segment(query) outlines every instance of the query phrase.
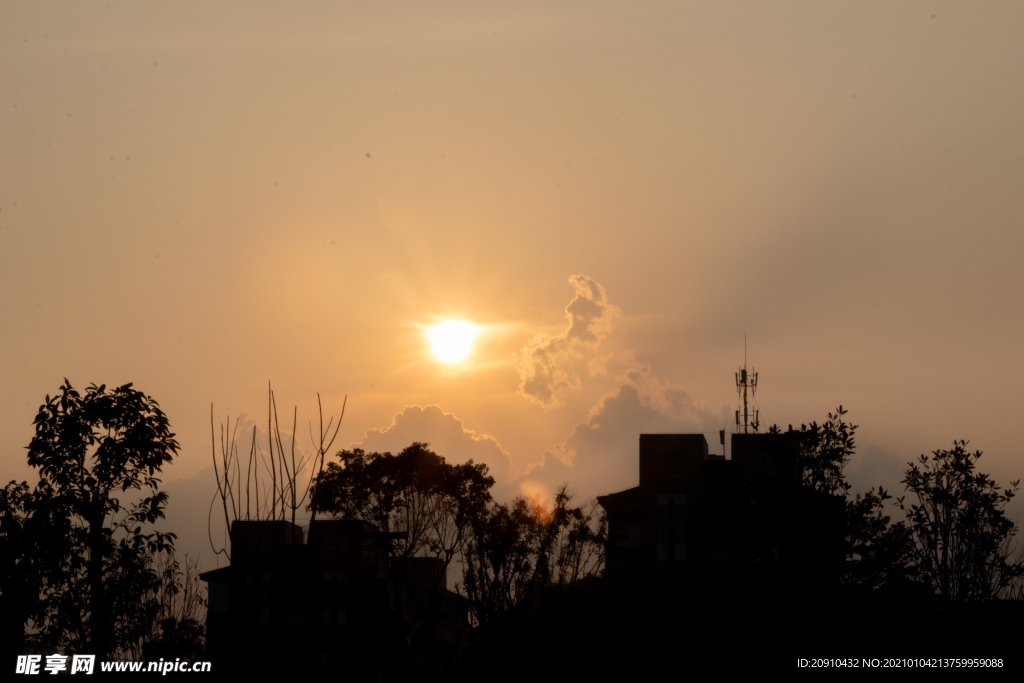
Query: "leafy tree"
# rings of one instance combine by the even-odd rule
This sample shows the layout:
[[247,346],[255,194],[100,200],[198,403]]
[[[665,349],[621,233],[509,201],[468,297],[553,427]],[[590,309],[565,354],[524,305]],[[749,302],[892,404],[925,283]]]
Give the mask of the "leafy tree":
[[62,550],[71,527],[52,506],[52,492],[46,485],[32,491],[26,482],[11,481],[0,493],[0,630],[0,643],[6,654],[21,654],[24,649],[26,623],[43,624],[63,585],[70,559]]
[[848,561],[843,579],[846,586],[867,590],[898,586],[905,588],[908,581],[916,581],[917,577],[914,545],[911,530],[901,521],[894,522],[884,511],[886,502],[892,496],[880,487],[865,494],[857,494],[854,499],[847,501],[846,512],[847,521]]
[[494,479],[488,475],[486,465],[469,462],[459,465],[450,464],[422,443],[414,443],[396,455],[389,453],[367,453],[360,449],[339,452],[340,463],[329,463],[313,483],[311,505],[313,513],[329,513],[345,519],[369,522],[381,533],[405,535],[397,541],[395,551],[398,567],[408,569],[413,559],[432,553],[444,565],[435,577],[433,586],[415,587],[412,571],[396,571],[393,578],[397,617],[395,642],[406,644],[387,654],[390,661],[399,666],[412,664],[412,646],[444,620],[444,601],[441,596],[450,562],[462,553],[470,536],[470,523],[489,502]]
[[529,619],[534,616],[553,598],[583,580],[598,576],[603,571],[607,526],[606,515],[597,513],[596,501],[584,507],[571,507],[572,497],[564,485],[556,494],[553,507],[549,510],[538,501],[518,497],[510,505],[494,504],[473,520],[473,536],[465,551],[464,586],[478,622],[484,624],[508,617]]
[[163,554],[156,566],[159,582],[154,596],[158,609],[152,631],[137,644],[134,660],[144,659],[152,661],[162,658],[169,660],[178,657],[192,661],[203,659],[205,643],[205,629],[204,620],[207,603],[202,594],[202,587],[200,583],[198,562],[185,557],[184,565],[172,554]]
[[363,520],[371,523],[382,532],[404,532],[408,537],[399,544],[398,558],[419,557],[429,551],[442,560],[446,568],[464,548],[468,538],[469,523],[491,500],[489,491],[495,480],[488,475],[486,465],[469,462],[459,465],[450,464],[422,443],[414,443],[396,455],[365,452],[361,449],[339,452],[340,463],[329,463],[313,484],[311,508],[316,512],[334,514],[342,518]]
[[[750,594],[763,596],[777,594],[781,599],[792,600],[794,591],[804,594],[809,583],[817,585],[815,591],[832,590],[843,571],[843,517],[850,485],[845,478],[844,470],[854,454],[856,425],[847,423],[844,419],[848,412],[840,405],[821,426],[815,422],[783,430],[776,425],[770,428],[767,435],[757,440],[755,450],[745,458],[746,466],[738,491],[738,501],[753,501],[759,506],[758,513],[737,528],[733,544],[734,559],[750,573]],[[790,567],[783,572],[778,562],[782,545],[786,547],[783,560]],[[849,551],[849,537],[844,540]]]
[[1011,482],[1011,488],[1001,489],[991,477],[975,469],[982,451],[968,452],[966,441],[954,441],[952,450],[935,450],[931,456],[921,455],[916,463],[910,463],[902,482],[917,499],[916,503],[906,502],[906,496],[897,499],[900,509],[906,512],[908,526],[915,542],[915,557],[919,570],[938,595],[949,601],[964,602],[983,601],[998,597],[1022,572],[1021,564],[1009,561],[1009,544],[1016,530],[1013,522],[1005,516],[1004,509],[1019,489],[1019,480]]
[[778,459],[779,455],[795,468],[802,485],[808,488],[830,494],[846,496],[851,486],[846,480],[843,472],[853,455],[855,448],[854,435],[858,426],[846,423],[843,418],[849,412],[839,405],[835,413],[828,413],[828,418],[821,426],[815,422],[801,425],[798,431],[791,424],[785,433],[775,424],[768,431],[774,437],[769,441],[772,459]]
[[[845,561],[840,581],[847,589],[874,590],[889,586],[907,587],[907,583],[917,580],[915,553],[911,530],[901,521],[893,521],[885,511],[885,502],[892,497],[881,487],[850,497],[851,486],[845,477],[844,470],[855,454],[855,434],[858,426],[844,421],[848,411],[840,405],[820,425],[814,421],[795,430],[791,425],[785,433],[776,426],[770,429],[769,460],[786,463],[785,470],[790,471],[805,490],[845,498]],[[756,489],[763,477],[756,476],[753,485]],[[770,519],[760,523],[770,523]]]
[[40,482],[30,493],[27,484],[9,483],[0,502],[0,517],[4,526],[0,541],[7,554],[1,590],[4,601],[16,601],[15,592],[28,593],[13,619],[30,619],[44,640],[56,648],[108,657],[127,650],[150,632],[160,606],[154,596],[161,580],[152,566],[153,556],[173,549],[174,534],[143,530],[163,517],[168,494],[159,491],[158,473],[179,448],[166,417],[155,401],[127,384],[108,392],[105,386],[90,385],[82,396],[66,379],[57,396],[47,396],[35,419],[35,434],[28,448],[28,463],[39,470]]

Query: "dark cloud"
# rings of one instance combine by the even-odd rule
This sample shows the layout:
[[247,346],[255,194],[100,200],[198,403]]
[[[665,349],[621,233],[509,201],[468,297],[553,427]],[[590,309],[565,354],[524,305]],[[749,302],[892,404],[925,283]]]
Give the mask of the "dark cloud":
[[519,354],[517,364],[520,376],[519,392],[528,399],[548,408],[559,404],[566,393],[579,389],[580,381],[571,366],[572,361],[583,357],[584,350],[596,348],[611,330],[613,320],[621,314],[621,310],[609,302],[604,288],[590,277],[583,275],[574,275],[568,279],[577,292],[565,310],[568,324],[564,331],[557,335],[538,333]]

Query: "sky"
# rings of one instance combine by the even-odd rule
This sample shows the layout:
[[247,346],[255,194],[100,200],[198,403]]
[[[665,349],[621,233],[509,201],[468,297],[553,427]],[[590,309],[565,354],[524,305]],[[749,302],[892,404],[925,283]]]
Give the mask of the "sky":
[[[265,439],[269,382],[287,435],[296,409],[299,451],[308,450],[320,396],[326,414],[346,413],[334,447],[397,451],[417,440],[451,460],[486,462],[497,480],[496,495],[546,495],[566,481],[581,500],[636,485],[640,432],[704,432],[718,453],[718,429],[734,430],[735,372],[745,362],[759,372],[757,403],[763,425],[821,422],[841,404],[857,429],[857,454],[846,472],[859,490],[882,484],[896,491],[907,461],[963,438],[985,453],[980,466],[1004,485],[1024,474],[1021,450],[1024,214],[1024,4],[986,3],[654,2],[387,3],[247,2],[11,2],[0,8],[0,448],[0,479],[32,479],[25,456],[38,406],[67,379],[76,387],[129,383],[160,401],[182,447],[163,477],[171,497],[167,523],[203,529],[212,483],[210,425],[242,417],[240,433]],[[474,323],[480,332],[466,360],[449,365],[432,354],[426,330],[447,319]]]

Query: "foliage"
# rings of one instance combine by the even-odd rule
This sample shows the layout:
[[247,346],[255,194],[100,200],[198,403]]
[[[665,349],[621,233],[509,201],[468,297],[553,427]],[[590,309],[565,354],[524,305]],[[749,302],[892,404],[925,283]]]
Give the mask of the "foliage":
[[0,493],[0,629],[1,647],[10,654],[22,654],[26,623],[38,624],[43,622],[55,603],[71,558],[63,552],[64,540],[70,531],[69,521],[56,514],[48,487],[42,486],[33,492],[26,482],[18,483],[12,480]]
[[316,512],[332,513],[342,518],[363,520],[371,523],[382,532],[406,532],[407,538],[400,544],[398,556],[405,558],[423,555],[428,550],[441,559],[446,567],[464,549],[468,536],[469,523],[491,500],[489,491],[495,480],[488,475],[486,465],[469,462],[459,465],[450,464],[422,443],[414,443],[396,455],[365,452],[361,449],[339,452],[340,463],[330,463],[313,484],[311,508]]
[[968,452],[965,441],[955,441],[952,450],[935,450],[931,456],[921,455],[916,463],[910,463],[902,482],[917,499],[917,503],[907,503],[904,496],[898,499],[899,507],[906,512],[907,523],[915,541],[915,557],[922,574],[939,596],[950,601],[981,601],[996,598],[1022,574],[1021,563],[1010,562],[1010,543],[1016,530],[1013,522],[1004,515],[1004,508],[1019,488],[1019,480],[1011,482],[1011,488],[1002,489],[987,475],[975,470],[982,451]]
[[90,385],[83,396],[66,381],[57,396],[47,396],[35,419],[35,434],[28,448],[28,464],[39,469],[40,481],[33,491],[13,481],[5,488],[0,515],[4,529],[0,541],[5,550],[2,598],[10,601],[18,590],[27,594],[14,619],[29,619],[43,642],[62,651],[94,653],[103,658],[125,653],[149,632],[159,608],[154,596],[161,579],[151,565],[150,557],[173,549],[174,534],[149,531],[147,527],[163,517],[168,495],[160,491],[157,475],[179,447],[157,402],[127,384],[108,392],[105,386]]
[[473,605],[474,615],[478,623],[487,623],[506,616],[529,617],[537,613],[548,600],[588,578],[596,577],[603,571],[607,526],[605,513],[598,514],[596,501],[582,507],[570,507],[572,497],[564,485],[555,496],[553,508],[549,510],[538,501],[519,497],[510,505],[494,504],[473,520],[473,536],[465,551],[464,588]]
[[786,452],[793,461],[803,486],[829,494],[846,496],[851,486],[845,479],[843,471],[854,453],[854,435],[858,426],[846,423],[843,419],[848,412],[840,404],[835,413],[829,413],[827,421],[820,426],[815,422],[804,424],[796,431],[791,424],[786,432],[782,432],[778,426],[771,426],[768,433],[775,437],[772,441],[776,449]]
[[902,522],[894,522],[884,513],[885,501],[892,499],[888,492],[881,487],[863,495],[858,494],[846,503],[847,531],[847,559],[844,582],[848,586],[870,590],[897,585],[916,580],[913,537],[907,526]]
[[[426,639],[433,643],[432,629],[446,624],[446,605],[450,606],[454,596],[445,597],[447,570],[452,560],[462,553],[470,536],[471,520],[478,516],[490,500],[490,489],[494,483],[484,464],[450,464],[422,443],[413,443],[398,454],[367,452],[360,449],[339,452],[340,463],[329,463],[312,485],[311,507],[314,513],[328,513],[344,519],[364,521],[395,541],[396,571],[392,574],[397,634],[394,642],[404,644],[386,655],[396,665],[414,665],[413,645]],[[433,554],[444,567],[425,584],[417,585],[416,573],[408,570],[414,559]],[[429,674],[419,670],[418,676],[440,675],[439,670]]]
[[845,587],[870,590],[897,585],[905,586],[906,582],[917,580],[912,534],[904,522],[895,522],[885,512],[885,502],[892,497],[882,487],[850,497],[851,486],[843,472],[855,453],[855,433],[858,426],[844,421],[848,411],[840,405],[828,415],[826,421],[820,425],[815,422],[782,432],[778,427],[772,427],[768,433],[775,435],[774,450],[783,451],[794,467],[796,477],[804,488],[824,494],[845,497],[845,561],[841,580]]
[[[988,600],[1017,590],[1024,580],[1022,562],[1010,560],[1015,524],[1006,518],[1003,509],[1016,493],[1019,482],[1011,482],[1011,488],[1002,491],[990,477],[975,470],[981,452],[968,453],[965,441],[955,442],[952,450],[938,451],[911,464],[902,483],[917,497],[917,504],[905,503],[905,497],[896,500],[900,508],[906,511],[906,521],[893,521],[884,509],[891,496],[882,488],[849,498],[850,485],[842,473],[854,453],[854,436],[857,426],[845,422],[846,411],[840,405],[821,426],[815,423],[783,431],[773,426],[761,468],[785,462],[804,488],[846,498],[846,556],[843,584],[865,590],[924,583],[943,598],[956,601]],[[779,472],[756,472],[754,489],[776,476]]]
[[203,589],[200,583],[198,563],[185,556],[184,567],[172,553],[161,556],[156,568],[160,581],[154,596],[158,609],[151,633],[140,642],[135,658],[153,661],[162,658],[169,660],[178,657],[192,661],[202,660],[205,643],[205,614],[207,603],[203,596]]

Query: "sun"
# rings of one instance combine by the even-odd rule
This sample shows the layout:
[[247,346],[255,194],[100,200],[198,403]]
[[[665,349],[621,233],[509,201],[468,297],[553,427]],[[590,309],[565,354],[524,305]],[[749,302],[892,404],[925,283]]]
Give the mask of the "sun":
[[473,342],[481,330],[478,326],[464,321],[456,320],[448,320],[434,326],[426,332],[434,355],[440,360],[446,363],[453,364],[461,361],[468,357],[472,350]]

